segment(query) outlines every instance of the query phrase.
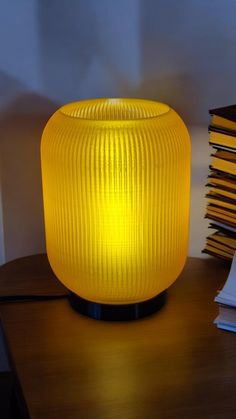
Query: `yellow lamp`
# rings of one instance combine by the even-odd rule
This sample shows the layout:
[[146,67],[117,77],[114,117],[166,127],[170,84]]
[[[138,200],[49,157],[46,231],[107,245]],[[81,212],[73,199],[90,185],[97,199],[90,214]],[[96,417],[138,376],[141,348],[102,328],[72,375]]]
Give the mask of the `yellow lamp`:
[[95,99],[71,103],[61,107],[49,120],[43,132],[41,147],[42,175],[47,252],[50,264],[57,277],[71,292],[71,304],[82,313],[98,319],[124,320],[138,318],[153,312],[163,304],[165,299],[165,290],[176,280],[182,269],[186,260],[188,245],[190,178],[190,144],[188,132],[182,120],[174,110],[162,103],[136,99]]

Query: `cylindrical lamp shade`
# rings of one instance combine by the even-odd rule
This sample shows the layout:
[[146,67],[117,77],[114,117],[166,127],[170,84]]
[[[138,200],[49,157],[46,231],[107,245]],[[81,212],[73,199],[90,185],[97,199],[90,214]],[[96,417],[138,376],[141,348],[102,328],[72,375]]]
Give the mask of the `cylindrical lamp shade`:
[[139,303],[153,298],[169,287],[179,275],[185,263],[188,245],[190,178],[190,144],[188,132],[182,120],[174,110],[162,103],[136,99],[94,99],[67,104],[59,109],[49,120],[43,133],[41,148],[42,175],[47,253],[52,268],[56,275],[69,290],[86,300],[101,304],[118,305]]

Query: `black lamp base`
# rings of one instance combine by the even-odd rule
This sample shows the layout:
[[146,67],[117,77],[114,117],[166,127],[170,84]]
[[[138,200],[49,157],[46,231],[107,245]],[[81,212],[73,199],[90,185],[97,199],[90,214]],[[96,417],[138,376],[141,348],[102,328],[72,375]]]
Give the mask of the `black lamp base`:
[[69,300],[72,307],[81,314],[82,314],[97,320],[116,321],[127,321],[136,320],[145,317],[154,313],[160,309],[164,305],[166,301],[167,292],[164,291],[152,299],[143,302],[131,304],[118,305],[104,304],[97,303],[86,300],[80,297],[73,293],[69,293]]

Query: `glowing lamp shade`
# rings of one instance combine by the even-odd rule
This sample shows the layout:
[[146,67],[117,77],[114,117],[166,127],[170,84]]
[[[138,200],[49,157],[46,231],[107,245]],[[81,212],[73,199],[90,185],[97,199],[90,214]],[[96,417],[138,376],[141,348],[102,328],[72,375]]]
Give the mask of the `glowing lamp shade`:
[[47,252],[50,264],[57,277],[72,292],[71,303],[81,312],[97,318],[112,318],[117,319],[141,317],[157,309],[163,302],[163,292],[176,280],[184,265],[187,253],[188,242],[190,178],[190,144],[188,132],[182,120],[174,110],[162,103],[136,99],[96,99],[71,103],[62,107],[50,118],[43,132],[41,148],[42,175]]

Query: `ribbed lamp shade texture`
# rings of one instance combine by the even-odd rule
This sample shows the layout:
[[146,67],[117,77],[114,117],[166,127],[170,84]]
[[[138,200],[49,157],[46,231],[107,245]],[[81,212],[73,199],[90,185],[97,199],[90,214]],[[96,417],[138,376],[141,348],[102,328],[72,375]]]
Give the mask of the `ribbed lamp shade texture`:
[[47,123],[43,133],[41,147],[42,176],[47,253],[52,269],[63,284],[74,293],[87,300],[98,303],[115,305],[136,303],[151,299],[166,289],[176,280],[182,269],[186,260],[188,245],[190,178],[190,142],[188,132],[182,120],[174,110],[162,103],[136,99],[94,99],[69,103],[57,110]]

